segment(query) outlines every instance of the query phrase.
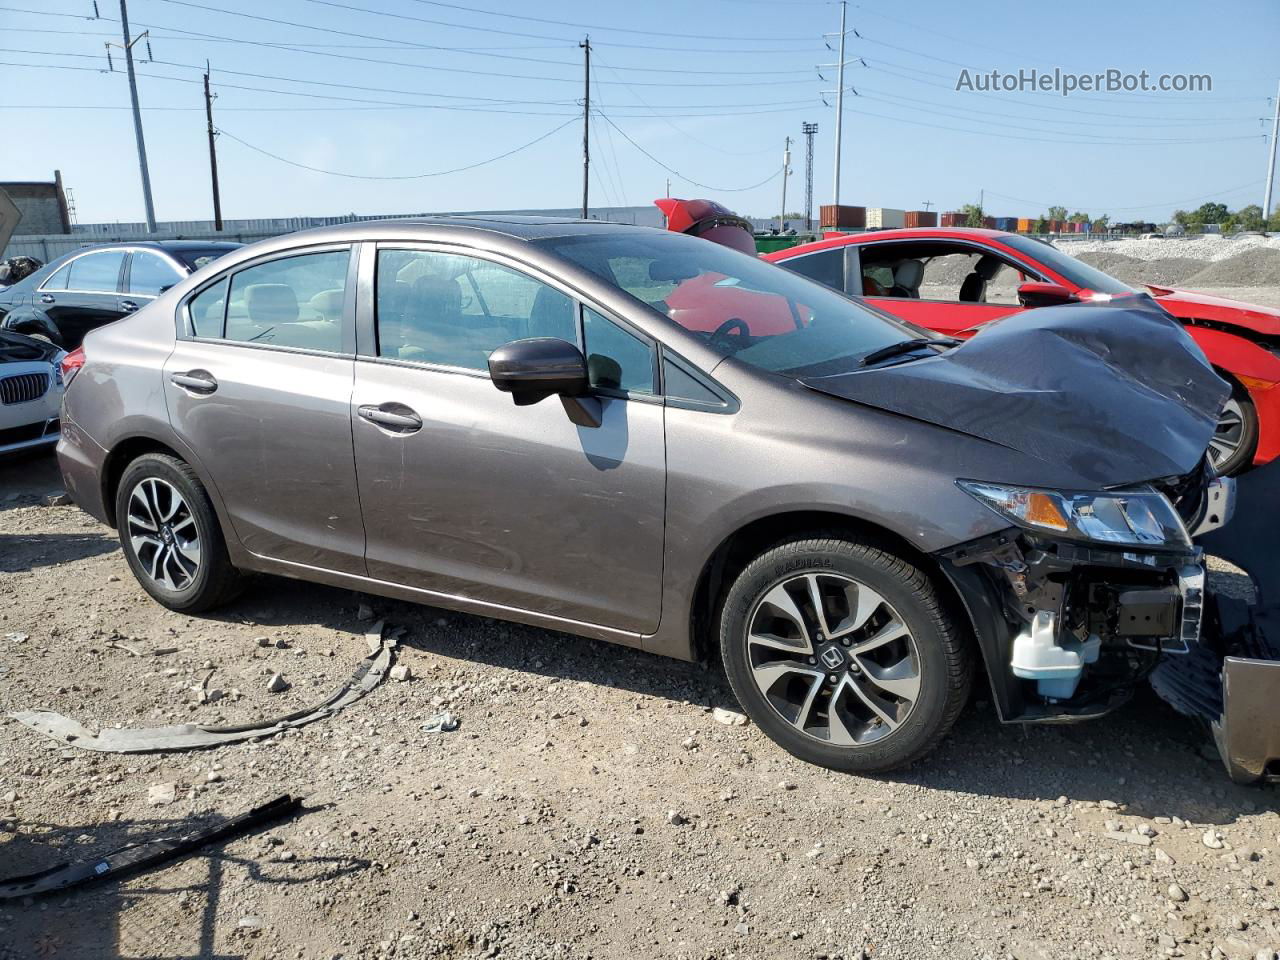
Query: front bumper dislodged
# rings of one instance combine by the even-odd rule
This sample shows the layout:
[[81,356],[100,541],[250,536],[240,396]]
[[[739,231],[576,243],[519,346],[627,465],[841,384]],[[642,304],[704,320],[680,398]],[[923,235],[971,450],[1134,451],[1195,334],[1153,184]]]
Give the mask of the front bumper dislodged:
[[[1187,518],[1196,546],[1163,550],[1129,550],[1037,538],[1013,529],[939,553],[942,569],[956,587],[978,634],[999,714],[1005,722],[1062,723],[1099,717],[1125,702],[1144,679],[1179,712],[1204,722],[1212,733],[1230,777],[1240,783],[1280,778],[1280,550],[1280,463],[1248,473],[1235,487],[1230,480],[1209,483],[1200,515]],[[1246,570],[1259,596],[1255,603],[1219,594],[1232,574],[1207,561],[1216,555]],[[1084,664],[1081,671],[1071,675],[1072,664]],[[1070,673],[1072,682],[1057,681]]]

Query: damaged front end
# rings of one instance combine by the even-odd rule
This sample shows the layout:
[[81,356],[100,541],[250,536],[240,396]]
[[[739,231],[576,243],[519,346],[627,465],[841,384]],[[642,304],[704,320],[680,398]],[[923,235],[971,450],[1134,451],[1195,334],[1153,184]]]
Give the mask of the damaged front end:
[[[1130,510],[1143,543],[1111,543],[1081,539],[1074,528],[1051,532],[1043,528],[1070,525],[1048,506],[1027,500],[1039,514],[1002,532],[939,553],[940,566],[957,589],[975,625],[1001,718],[1006,722],[1069,722],[1101,716],[1126,702],[1141,683],[1149,679],[1157,693],[1180,712],[1209,723],[1231,778],[1239,782],[1280,779],[1280,717],[1271,705],[1280,689],[1280,649],[1273,650],[1266,637],[1268,611],[1273,621],[1271,635],[1280,640],[1280,619],[1269,606],[1220,596],[1208,586],[1207,554],[1222,556],[1274,585],[1280,564],[1275,558],[1276,524],[1270,520],[1280,487],[1280,471],[1266,468],[1248,476],[1238,491],[1234,480],[1215,478],[1204,463],[1189,475],[1149,485],[1142,492],[1118,491],[1103,500],[1159,495],[1175,510],[1183,531],[1158,531],[1160,517],[1144,537],[1145,507]],[[1227,525],[1236,510],[1249,519]]]

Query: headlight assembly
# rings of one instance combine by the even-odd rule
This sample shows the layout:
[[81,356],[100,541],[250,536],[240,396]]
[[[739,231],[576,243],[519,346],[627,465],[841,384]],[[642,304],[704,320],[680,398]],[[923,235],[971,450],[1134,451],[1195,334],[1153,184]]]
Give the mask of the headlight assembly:
[[958,486],[1003,517],[1028,530],[1073,539],[1132,546],[1189,546],[1190,539],[1178,512],[1163,494],[1144,486],[1126,490],[1095,492],[1071,492],[1009,486],[959,479]]

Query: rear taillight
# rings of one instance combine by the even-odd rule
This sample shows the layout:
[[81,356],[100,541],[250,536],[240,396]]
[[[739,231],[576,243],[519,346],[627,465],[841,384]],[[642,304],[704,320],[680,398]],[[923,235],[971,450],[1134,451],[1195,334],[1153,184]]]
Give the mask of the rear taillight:
[[83,345],[66,354],[59,363],[59,370],[64,386],[69,385],[72,379],[85,363],[86,356]]

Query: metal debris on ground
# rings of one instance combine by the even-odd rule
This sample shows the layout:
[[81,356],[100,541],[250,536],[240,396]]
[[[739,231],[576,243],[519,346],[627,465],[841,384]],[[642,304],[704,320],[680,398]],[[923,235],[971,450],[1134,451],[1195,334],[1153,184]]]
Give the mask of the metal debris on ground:
[[84,749],[99,752],[130,753],[176,751],[214,746],[268,736],[333,715],[364,696],[377,686],[388,673],[392,665],[393,651],[403,630],[396,627],[378,644],[378,648],[360,662],[351,678],[321,703],[275,718],[245,725],[224,727],[183,724],[150,728],[102,729],[96,736],[76,721],[52,711],[36,710],[13,712],[10,716],[36,731],[59,741]]
[[296,811],[301,807],[302,798],[285,794],[239,815],[177,837],[165,837],[131,844],[99,857],[88,860],[66,862],[37,873],[0,880],[0,901],[64,890],[106,878],[149,868],[191,852],[213,842],[230,838],[266,822]]
[[459,718],[447,711],[432,717],[422,724],[420,729],[424,732],[451,732],[457,730],[460,724]]

